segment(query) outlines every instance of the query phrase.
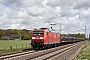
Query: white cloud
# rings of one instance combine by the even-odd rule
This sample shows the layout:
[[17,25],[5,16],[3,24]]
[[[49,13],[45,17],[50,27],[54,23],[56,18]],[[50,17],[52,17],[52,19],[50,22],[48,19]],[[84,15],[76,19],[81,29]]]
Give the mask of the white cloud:
[[61,14],[63,16],[72,16],[78,13],[78,10],[70,9],[64,8],[66,9],[62,9]]
[[[20,9],[18,10],[16,10],[12,8],[7,6],[0,3],[0,28],[3,29],[9,29],[7,28],[15,29],[13,28],[17,29],[15,28],[20,29],[31,29],[45,27],[50,28],[50,23],[55,23],[56,25],[55,24],[54,29],[59,32],[59,27],[61,24],[64,33],[74,33],[73,31],[75,31],[76,34],[77,33],[79,32],[75,30],[79,30],[78,29],[80,30],[80,28],[76,26],[86,26],[84,25],[88,26],[88,29],[89,27],[90,25],[87,24],[89,24],[88,22],[90,19],[90,3],[89,3],[90,1],[88,0],[36,0],[38,1],[45,6],[46,7],[44,7],[39,4],[34,0],[28,0],[30,1],[22,0],[24,1],[20,0],[1,0],[1,2],[2,2],[16,8],[16,9]],[[88,31],[90,34],[90,30],[89,28]],[[47,8],[49,9],[46,9]],[[70,27],[67,27],[68,26]],[[73,26],[75,27],[72,27]],[[82,33],[82,30],[81,31]]]
[[80,13],[80,18],[89,18],[90,20],[90,7],[89,9],[85,10],[87,9],[82,10]]
[[48,5],[53,7],[58,6],[65,7],[69,7],[73,5],[74,1],[72,0],[56,0],[58,1],[54,0],[49,0],[47,4]]
[[79,2],[75,3],[74,9],[78,9],[85,8],[89,8],[90,6],[90,0],[81,0],[83,1],[79,0],[77,1]]

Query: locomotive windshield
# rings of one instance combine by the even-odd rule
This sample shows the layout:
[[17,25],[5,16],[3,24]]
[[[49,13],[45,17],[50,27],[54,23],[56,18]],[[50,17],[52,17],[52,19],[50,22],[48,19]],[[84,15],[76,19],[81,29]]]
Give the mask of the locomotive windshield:
[[42,31],[35,31],[34,30],[33,35],[41,35],[39,36],[44,35],[44,32]]

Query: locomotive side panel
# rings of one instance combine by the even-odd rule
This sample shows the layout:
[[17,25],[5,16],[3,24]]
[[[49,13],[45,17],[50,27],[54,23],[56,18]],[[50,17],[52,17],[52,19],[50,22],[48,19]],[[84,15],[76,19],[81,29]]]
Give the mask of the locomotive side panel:
[[46,36],[46,44],[51,44],[52,38],[52,33],[50,32],[45,32],[47,33]]
[[57,35],[57,40],[60,44],[61,42],[61,37],[59,33]]
[[55,33],[51,32],[47,32],[46,37],[46,41],[45,39],[47,45],[48,44],[53,44],[60,43],[61,42],[60,35],[60,34]]
[[44,37],[43,42],[44,40],[44,45],[47,44],[48,39],[47,32],[49,31],[45,30],[44,31]]

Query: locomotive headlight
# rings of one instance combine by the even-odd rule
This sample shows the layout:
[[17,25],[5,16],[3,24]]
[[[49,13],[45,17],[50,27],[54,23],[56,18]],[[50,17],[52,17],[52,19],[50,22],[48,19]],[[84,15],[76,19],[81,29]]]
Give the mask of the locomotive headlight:
[[43,37],[40,37],[40,39],[43,39]]
[[35,37],[32,37],[32,39],[35,39]]

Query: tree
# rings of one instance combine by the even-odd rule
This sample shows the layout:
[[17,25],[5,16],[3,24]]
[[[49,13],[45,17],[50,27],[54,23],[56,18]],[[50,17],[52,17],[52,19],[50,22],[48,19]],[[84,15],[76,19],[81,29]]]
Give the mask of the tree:
[[11,34],[20,34],[21,33],[20,30],[14,29],[15,30],[11,30]]
[[1,37],[6,34],[5,33],[4,31],[0,29],[0,37]]
[[32,35],[32,31],[28,31],[28,34],[31,40]]
[[30,40],[32,35],[32,31],[28,31],[28,33],[24,34],[23,37],[24,40]]
[[81,38],[85,38],[85,34],[81,34]]
[[24,35],[23,38],[23,40],[29,40],[30,38],[30,36],[28,35]]

